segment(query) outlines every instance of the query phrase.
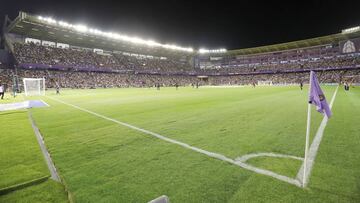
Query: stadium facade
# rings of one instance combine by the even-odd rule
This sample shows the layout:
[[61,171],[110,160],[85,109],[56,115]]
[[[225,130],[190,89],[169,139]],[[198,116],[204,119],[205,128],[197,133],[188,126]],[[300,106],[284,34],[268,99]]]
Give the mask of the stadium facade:
[[58,85],[62,87],[94,88],[98,87],[151,86],[158,84],[169,86],[176,84],[185,85],[200,83],[206,85],[244,85],[269,81],[273,84],[282,84],[306,82],[309,70],[321,71],[320,78],[321,82],[336,83],[346,82],[355,83],[360,83],[360,28],[356,27],[344,30],[340,33],[315,38],[259,47],[231,50],[220,49],[216,50],[193,50],[192,48],[169,45],[113,33],[107,33],[81,25],[75,25],[45,17],[33,15],[20,11],[18,16],[12,21],[6,16],[1,41],[3,48],[0,53],[1,68],[2,76],[1,80],[10,85],[20,77],[46,77],[48,82],[46,86],[51,87]]

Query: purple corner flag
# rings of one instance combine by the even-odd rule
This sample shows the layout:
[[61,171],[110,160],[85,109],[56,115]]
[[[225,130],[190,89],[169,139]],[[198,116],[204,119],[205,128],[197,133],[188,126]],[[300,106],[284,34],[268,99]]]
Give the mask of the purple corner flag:
[[323,113],[329,118],[331,117],[332,113],[326,100],[325,96],[322,91],[318,82],[315,72],[311,71],[310,74],[310,84],[309,99],[309,103],[315,105],[318,112]]

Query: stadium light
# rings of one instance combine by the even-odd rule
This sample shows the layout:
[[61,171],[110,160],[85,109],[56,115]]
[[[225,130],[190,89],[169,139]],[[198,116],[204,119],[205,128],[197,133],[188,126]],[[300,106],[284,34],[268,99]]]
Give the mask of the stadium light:
[[343,34],[356,32],[359,31],[360,31],[360,26],[355,26],[357,27],[354,27],[342,30],[342,32]]
[[89,28],[85,25],[79,24],[75,25],[62,21],[57,21],[53,19],[48,17],[38,16],[38,19],[43,22],[50,23],[48,24],[53,24],[66,28],[70,29],[74,29],[76,31],[84,33],[89,33],[91,34],[109,38],[113,39],[120,40],[136,44],[141,44],[146,45],[152,47],[162,47],[168,49],[183,51],[188,52],[194,52],[193,48],[189,48],[181,47],[176,45],[164,44],[159,43],[152,40],[146,40],[136,37],[130,37],[125,35],[121,35],[116,33],[108,32],[104,32],[97,29],[91,28]]
[[87,26],[79,24],[80,25],[76,25],[75,24],[74,29],[80,32],[84,32],[84,33],[88,31],[88,30]]
[[58,23],[60,26],[69,28],[73,26],[74,25],[72,25],[68,23],[63,21],[59,21]]
[[46,17],[38,16],[38,19],[42,21],[44,21],[51,24],[57,24],[57,21],[49,17]]
[[219,49],[215,49],[211,50],[202,48],[197,51],[201,54],[212,53],[224,53],[228,51],[224,48]]
[[157,46],[161,46],[161,44],[156,42],[152,40],[150,40],[146,41],[146,43],[147,45],[152,47]]

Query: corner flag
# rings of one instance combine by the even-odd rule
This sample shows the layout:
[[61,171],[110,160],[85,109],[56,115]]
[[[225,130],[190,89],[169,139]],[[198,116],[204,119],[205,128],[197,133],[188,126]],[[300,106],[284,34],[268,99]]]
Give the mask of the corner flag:
[[310,82],[309,99],[309,103],[315,105],[318,112],[323,113],[329,118],[331,117],[332,113],[327,102],[322,90],[321,89],[316,76],[315,72],[311,71],[310,74]]
[[327,118],[331,117],[332,113],[324,95],[322,90],[321,89],[315,73],[316,72],[312,71],[310,72],[309,95],[308,111],[307,116],[307,124],[306,135],[305,146],[304,165],[303,178],[302,183],[303,187],[306,187],[306,178],[307,166],[308,156],[309,140],[310,135],[311,113],[311,104],[315,105],[318,112],[325,114]]

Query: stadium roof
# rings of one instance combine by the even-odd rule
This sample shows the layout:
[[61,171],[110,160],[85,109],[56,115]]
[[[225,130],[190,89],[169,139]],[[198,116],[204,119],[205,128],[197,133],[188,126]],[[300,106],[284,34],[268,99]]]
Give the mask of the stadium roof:
[[[52,19],[33,15],[20,11],[18,16],[6,26],[5,33],[13,33],[36,39],[51,41],[55,42],[66,43],[70,45],[88,48],[97,48],[107,50],[112,50],[143,54],[172,55],[189,55],[193,54],[193,50],[190,48],[185,48],[174,45],[162,44],[151,41],[144,40],[134,37],[129,37],[125,36],[126,40],[115,38],[120,35],[112,33],[107,33],[97,30],[88,28],[82,25],[73,25],[60,21],[58,22]],[[84,29],[88,30],[92,32],[84,32]]]
[[[19,12],[19,16],[8,24],[5,29],[5,32],[14,33],[38,39],[66,43],[75,46],[94,48],[98,48],[106,50],[115,50],[143,54],[166,55],[192,55],[198,53],[208,55],[244,55],[274,52],[310,47],[329,44],[335,44],[341,41],[358,37],[360,37],[360,27],[351,28],[345,30],[341,33],[308,39],[271,45],[257,47],[223,51],[217,52],[210,51],[201,53],[202,49],[198,52],[193,52],[184,50],[180,50],[175,47],[166,47],[166,45],[154,46],[150,46],[148,41],[142,40],[144,43],[134,43],[130,41],[119,40],[111,37],[105,37],[93,33],[102,31],[93,30],[92,32],[81,32],[82,27],[78,27],[78,29],[69,29],[69,26],[59,26],[58,23],[51,23],[51,19],[47,19],[23,12]],[[76,27],[71,24],[72,28]],[[183,49],[185,48],[178,47],[177,48]]]
[[360,37],[360,31],[358,30],[357,30],[353,32],[345,32],[319,37],[302,40],[294,41],[290,42],[271,45],[262,46],[258,47],[248,48],[232,50],[229,51],[225,54],[236,55],[243,55],[254,54],[270,52],[275,52],[294,49],[299,49],[303,48],[329,44],[335,44],[340,42],[341,41],[358,37]]

